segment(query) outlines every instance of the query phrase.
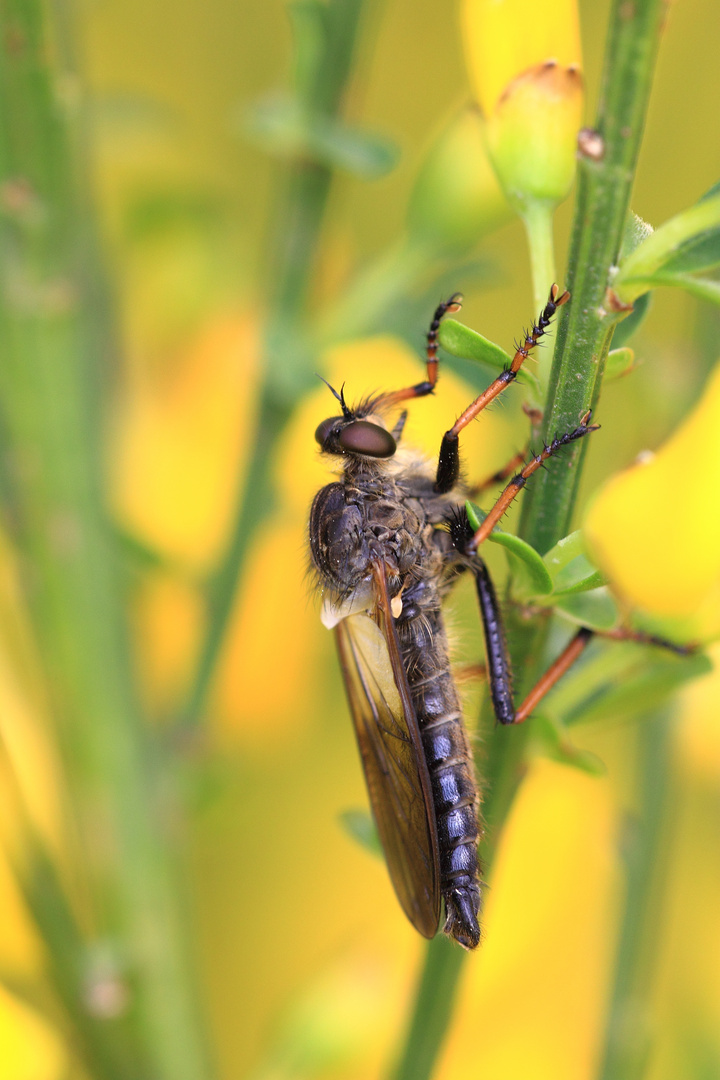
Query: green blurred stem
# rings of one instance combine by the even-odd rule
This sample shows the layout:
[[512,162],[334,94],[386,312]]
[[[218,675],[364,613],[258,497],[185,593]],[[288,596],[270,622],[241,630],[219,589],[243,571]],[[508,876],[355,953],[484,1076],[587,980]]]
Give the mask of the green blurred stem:
[[[102,379],[114,349],[97,292],[104,273],[97,257],[78,118],[68,112],[70,76],[58,67],[58,38],[49,31],[40,0],[7,0],[0,10],[0,349],[0,439],[5,522],[15,546],[44,680],[41,692],[53,723],[64,770],[65,870],[86,952],[71,948],[62,911],[34,910],[51,956],[56,985],[78,1037],[75,1046],[95,1045],[93,1068],[104,1050],[108,1063],[95,1077],[132,1076],[142,1080],[206,1080],[211,1076],[196,1001],[179,884],[165,827],[173,807],[164,805],[154,753],[134,691],[117,559],[103,505]],[[111,1018],[93,1007],[92,950],[102,941],[114,958],[121,995]],[[34,896],[44,903],[51,894],[49,865],[40,861]]]
[[[546,201],[534,200],[524,209],[521,216],[526,230],[530,256],[535,312],[536,316],[542,311],[547,301],[550,287],[556,279],[553,227],[554,205]],[[541,382],[546,388],[549,375],[541,376]]]
[[599,1080],[639,1080],[647,1074],[648,1059],[652,1045],[652,993],[656,979],[661,929],[666,857],[670,840],[674,738],[672,721],[669,712],[645,719],[638,728],[638,758],[640,774],[637,785],[639,805],[636,819],[629,824],[623,846],[626,877],[626,895],[618,943],[614,984],[608,1012],[604,1058],[598,1073]]
[[405,1053],[396,1070],[392,1074],[392,1080],[426,1080],[431,1076],[438,1045],[442,1041],[453,1014],[458,987],[459,976],[463,966],[464,953],[443,935],[439,935],[428,943],[424,966],[418,984],[414,1010],[407,1035]]
[[[249,542],[273,507],[271,452],[294,409],[299,393],[309,386],[305,317],[309,285],[313,278],[332,176],[331,167],[320,162],[297,160],[291,163],[282,179],[279,209],[271,223],[270,254],[266,275],[269,306],[264,339],[264,382],[261,388],[253,453],[247,473],[240,478],[230,539],[223,558],[207,587],[207,627],[186,704],[181,713],[181,726],[192,729],[202,721],[216,666],[221,652]],[[365,0],[328,0],[327,4],[306,11],[311,19],[319,16],[320,49],[306,66],[304,54],[297,57],[299,73],[297,92],[301,104],[309,113],[332,117],[341,115],[344,92],[348,83]],[[297,47],[302,50],[302,36],[298,34]]]
[[[622,0],[614,0],[596,130],[601,139],[599,155],[596,151],[597,143],[580,143],[578,190],[566,287],[573,294],[558,323],[557,340],[544,419],[543,436],[550,440],[556,432],[572,430],[586,411],[597,404],[605,362],[614,328],[624,312],[612,310],[607,291],[621,246],[660,39],[666,9],[662,0],[638,0],[630,6]],[[521,535],[543,554],[559,539],[568,533],[588,439],[572,444],[564,454],[563,467],[542,470],[526,494],[521,521]]]
[[[544,419],[544,438],[574,428],[585,411],[598,400],[604,363],[614,327],[622,313],[605,311],[605,294],[612,267],[618,257],[644,125],[665,7],[662,0],[638,0],[630,6],[623,0],[614,0],[605,59],[603,90],[596,127],[604,142],[604,153],[600,160],[581,154],[579,169],[580,174],[567,284],[573,296],[560,321]],[[587,438],[567,448],[561,467],[541,470],[526,491],[519,534],[543,554],[569,532]],[[493,728],[486,746],[486,760],[480,764],[489,784],[482,808],[488,830],[481,851],[488,876],[502,831],[524,771],[528,725],[512,730]],[[433,1035],[425,1041],[425,1060],[415,1076],[420,1080],[431,1077],[448,1028],[432,1021],[433,1010],[440,1007],[439,995],[427,994],[417,996],[409,1032],[427,1031]],[[510,639],[518,643],[512,652],[516,670],[529,683],[542,655],[544,632],[519,625],[510,627]],[[415,1058],[413,1046],[406,1042],[397,1075],[409,1076],[404,1062]],[[462,966],[460,962],[443,985],[443,994],[452,993],[453,979],[458,979]],[[429,952],[424,982],[428,982],[432,958]],[[539,288],[539,279],[533,266],[534,287]]]

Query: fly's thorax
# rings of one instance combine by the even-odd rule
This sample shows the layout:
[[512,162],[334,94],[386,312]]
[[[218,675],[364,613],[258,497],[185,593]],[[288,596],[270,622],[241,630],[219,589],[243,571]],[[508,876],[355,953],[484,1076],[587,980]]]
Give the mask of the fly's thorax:
[[402,494],[392,479],[379,480],[375,475],[368,484],[336,482],[322,489],[315,498],[311,509],[309,535],[312,560],[326,586],[341,594],[351,593],[369,573],[371,559],[380,559],[384,562],[389,579],[402,581],[422,564],[430,541],[430,533],[421,504],[409,505],[403,501]]

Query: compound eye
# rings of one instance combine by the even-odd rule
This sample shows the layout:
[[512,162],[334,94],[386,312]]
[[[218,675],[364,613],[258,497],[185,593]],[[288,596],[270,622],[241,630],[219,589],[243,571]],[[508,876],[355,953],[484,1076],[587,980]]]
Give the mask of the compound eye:
[[339,444],[345,451],[372,457],[383,458],[392,456],[396,450],[396,443],[392,435],[383,428],[368,421],[358,420],[350,424],[342,430],[339,436]]
[[315,440],[321,447],[324,446],[326,440],[332,429],[338,422],[342,418],[334,417],[322,421],[318,426],[315,433]]

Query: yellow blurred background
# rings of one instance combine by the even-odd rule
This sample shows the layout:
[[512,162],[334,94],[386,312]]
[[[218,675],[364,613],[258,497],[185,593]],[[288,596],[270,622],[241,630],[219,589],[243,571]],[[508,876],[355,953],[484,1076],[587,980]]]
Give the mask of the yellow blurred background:
[[[123,349],[108,422],[108,495],[115,517],[141,554],[131,554],[130,620],[143,700],[158,724],[170,724],[187,691],[204,626],[201,584],[223,553],[235,500],[254,440],[268,236],[277,207],[278,165],[247,133],[247,107],[289,83],[291,43],[284,4],[127,2],[80,6],[77,13],[78,48],[90,103],[94,179],[107,263],[118,304]],[[366,806],[364,787],[330,635],[321,627],[306,571],[305,530],[309,501],[329,477],[312,438],[316,425],[331,411],[328,390],[319,384],[301,397],[275,454],[276,506],[252,542],[205,718],[205,734],[189,749],[186,869],[193,899],[192,934],[203,999],[222,1080],[367,1080],[384,1075],[403,1035],[424,945],[400,913],[383,865],[346,834],[342,812]],[[576,729],[574,740],[604,761],[607,773],[596,777],[537,757],[512,811],[486,901],[483,945],[466,963],[454,1022],[436,1075],[442,1080],[588,1080],[597,1075],[623,895],[622,849],[635,812],[641,748],[635,725],[606,723]],[[649,1080],[720,1077],[720,736],[718,675],[709,675],[682,693],[674,729],[672,795],[661,858],[657,956],[647,1014],[630,1019],[650,1036]],[[345,114],[398,143],[398,168],[374,182],[339,174],[333,185],[311,305],[319,312],[341,297],[358,266],[376,260],[401,232],[412,182],[430,138],[469,94],[455,6],[398,0],[369,4]],[[639,216],[657,225],[696,199],[720,177],[715,51],[720,23],[716,0],[684,0],[670,7],[633,202]],[[634,345],[641,364],[607,389],[583,484],[584,496],[646,448],[657,448],[696,401],[720,352],[719,313],[676,290],[660,290]],[[533,315],[526,241],[517,222],[491,236],[450,282],[466,294],[462,320],[507,348]],[[66,1038],[27,1001],[3,989],[0,999],[1,1080],[63,1080],[82,1076]],[[415,348],[394,336],[393,320],[370,340],[334,346],[313,360],[314,368],[352,396],[420,379],[425,320],[413,330]],[[37,703],[8,658],[0,661],[0,701],[9,740],[51,834],[52,751],[39,735]],[[0,963],[11,978],[43,984],[42,953],[4,860],[0,860]],[[470,475],[489,475],[523,444],[525,428],[518,399],[474,424],[465,445]],[[413,407],[406,436],[432,455],[448,422],[472,396],[456,374],[444,370],[438,395]],[[596,107],[608,4],[580,4],[589,121]],[[571,203],[558,213],[557,246],[562,274]],[[9,552],[1,593],[7,610],[17,607]],[[472,661],[479,634],[461,648]],[[435,286],[431,267],[416,292]]]

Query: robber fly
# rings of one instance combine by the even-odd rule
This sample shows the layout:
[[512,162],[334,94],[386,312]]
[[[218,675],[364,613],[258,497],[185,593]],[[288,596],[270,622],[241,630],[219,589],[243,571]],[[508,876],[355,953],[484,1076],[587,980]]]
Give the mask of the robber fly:
[[511,364],[463,413],[442,438],[437,466],[433,471],[399,446],[407,411],[390,428],[388,418],[400,403],[433,393],[438,377],[438,333],[442,317],[460,309],[459,293],[437,308],[427,336],[427,379],[413,386],[373,396],[352,407],[330,386],[342,413],[321,422],[314,435],[323,453],[341,459],[341,479],[323,488],[313,500],[309,528],[311,558],[324,596],[323,622],[334,630],[374,817],[395,891],[410,922],[428,939],[437,933],[444,901],[444,932],[466,948],[475,948],[479,941],[480,886],[477,853],[479,834],[479,794],[457,691],[450,668],[448,643],[441,612],[442,602],[463,572],[474,576],[483,622],[488,676],[495,714],[501,723],[522,721],[583,647],[590,633],[581,631],[548,674],[542,687],[517,710],[513,702],[510,663],[495,588],[477,549],[534,472],[557,450],[594,430],[586,414],[575,429],[546,446],[513,477],[477,532],[470,526],[464,504],[470,491],[460,477],[459,433],[515,379],[525,359],[544,334],[556,310],[570,298],[554,285],[544,310],[517,348]]

